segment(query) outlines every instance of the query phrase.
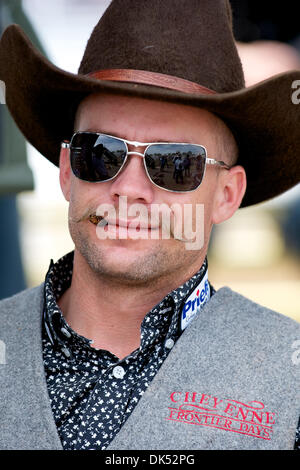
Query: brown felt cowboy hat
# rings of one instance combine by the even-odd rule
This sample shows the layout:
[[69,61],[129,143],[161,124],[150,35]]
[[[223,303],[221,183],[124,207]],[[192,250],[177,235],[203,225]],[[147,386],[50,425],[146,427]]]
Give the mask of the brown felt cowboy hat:
[[78,74],[72,74],[59,69],[43,57],[34,47],[18,25],[10,25],[3,34],[0,43],[0,78],[6,84],[6,101],[11,114],[28,141],[48,159],[57,166],[61,141],[70,139],[73,133],[74,117],[79,102],[90,93],[101,92],[125,93],[155,99],[202,107],[221,117],[231,129],[238,142],[240,153],[238,163],[244,166],[247,174],[248,184],[242,207],[266,200],[280,194],[300,182],[300,105],[294,104],[292,98],[294,81],[300,80],[300,71],[293,71],[273,77],[249,88],[245,88],[242,68],[233,37],[231,10],[228,0],[113,0],[93,31],[86,48]]

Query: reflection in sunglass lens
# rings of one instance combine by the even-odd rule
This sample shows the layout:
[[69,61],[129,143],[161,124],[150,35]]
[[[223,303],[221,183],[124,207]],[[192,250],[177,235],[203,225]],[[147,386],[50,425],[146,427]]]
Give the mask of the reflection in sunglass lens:
[[152,144],[147,150],[145,156],[145,162],[150,177],[154,183],[163,188],[179,192],[190,191],[196,189],[202,181],[204,173],[206,152],[204,147],[198,145],[180,144]]
[[91,133],[79,133],[74,135],[71,144],[71,151],[70,155],[71,161],[71,165],[74,175],[83,180],[91,182],[99,182],[108,180],[114,177],[118,172],[122,166],[126,155],[126,147],[125,143],[118,139],[103,135],[99,135]]
[[[195,190],[201,184],[204,174],[205,169],[206,149],[200,145],[173,143],[174,144],[162,143],[148,145],[145,154],[145,163],[150,179],[159,187],[173,191],[179,192],[183,192]],[[90,182],[100,182],[107,181],[116,176],[122,167],[126,158],[127,147],[124,141],[115,137],[89,132],[79,132],[74,135],[71,142],[70,149],[71,167],[74,175],[83,180]]]

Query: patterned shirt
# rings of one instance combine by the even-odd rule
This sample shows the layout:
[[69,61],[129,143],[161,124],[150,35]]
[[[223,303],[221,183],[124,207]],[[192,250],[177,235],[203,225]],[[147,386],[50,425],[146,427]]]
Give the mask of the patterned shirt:
[[[64,318],[57,304],[59,298],[71,284],[73,265],[73,253],[69,253],[55,264],[51,263],[45,282],[45,297],[43,331],[43,353],[46,377],[52,410],[62,445],[65,450],[94,449],[105,450],[132,412],[182,332],[181,325],[181,311],[186,300],[203,279],[207,272],[207,262],[206,259],[199,271],[185,283],[170,293],[144,317],[141,327],[140,347],[121,360],[107,350],[96,349],[91,346],[91,341],[73,331]],[[213,287],[209,286],[210,296],[214,293]]]
[[[70,285],[73,271],[73,252],[61,258],[56,264],[51,263],[45,281],[45,297],[43,331],[43,353],[46,377],[52,409],[59,435],[64,449],[68,450],[91,449],[106,449],[131,413],[182,332],[180,315],[185,301],[207,273],[207,259],[196,274],[184,284],[169,294],[145,316],[141,326],[141,340],[140,347],[125,358],[121,360],[108,351],[92,348],[91,341],[74,332],[64,318],[56,302]],[[300,450],[300,418],[293,449]],[[210,285],[210,295],[214,294],[214,289]]]

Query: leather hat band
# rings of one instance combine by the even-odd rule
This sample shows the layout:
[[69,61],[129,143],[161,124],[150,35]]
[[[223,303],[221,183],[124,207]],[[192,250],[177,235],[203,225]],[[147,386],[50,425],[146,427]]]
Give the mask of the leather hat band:
[[190,81],[180,78],[168,75],[146,71],[126,69],[108,69],[106,70],[101,70],[87,74],[88,77],[94,78],[99,80],[112,81],[127,82],[143,84],[155,86],[188,93],[207,94],[216,94],[215,91]]

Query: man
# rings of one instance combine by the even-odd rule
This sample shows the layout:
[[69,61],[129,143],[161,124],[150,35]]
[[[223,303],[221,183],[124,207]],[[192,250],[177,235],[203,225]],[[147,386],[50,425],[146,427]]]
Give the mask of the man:
[[[43,285],[1,302],[1,339],[6,347],[6,363],[2,365],[1,403],[7,403],[1,417],[1,448],[31,449],[293,449],[299,412],[299,368],[292,358],[292,346],[300,337],[300,328],[297,322],[257,305],[224,287],[216,292],[208,282],[206,253],[212,226],[231,217],[240,205],[250,205],[274,196],[299,182],[299,164],[296,151],[299,145],[298,111],[291,101],[291,83],[300,77],[299,71],[273,78],[249,90],[243,89],[243,73],[232,35],[230,6],[227,1],[192,0],[187,11],[182,1],[113,0],[90,38],[77,76],[55,68],[35,51],[19,27],[8,27],[0,42],[0,78],[6,82],[8,107],[27,138],[52,162],[59,165],[61,189],[69,205],[69,228],[76,250],[50,266]],[[157,181],[154,162],[162,152],[171,163],[175,155],[189,153],[191,162],[189,186],[183,188],[172,177]],[[185,33],[187,20],[193,35]]]
[[177,185],[178,183],[179,178],[181,180],[181,184],[183,184],[183,163],[181,157],[180,155],[180,157],[176,159],[175,164],[175,177]]

